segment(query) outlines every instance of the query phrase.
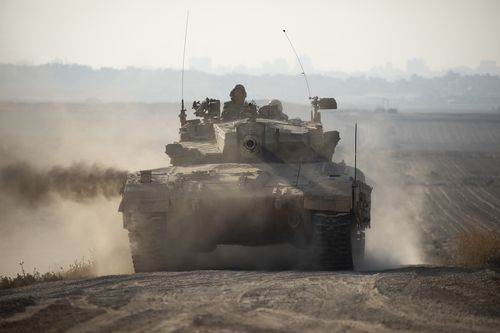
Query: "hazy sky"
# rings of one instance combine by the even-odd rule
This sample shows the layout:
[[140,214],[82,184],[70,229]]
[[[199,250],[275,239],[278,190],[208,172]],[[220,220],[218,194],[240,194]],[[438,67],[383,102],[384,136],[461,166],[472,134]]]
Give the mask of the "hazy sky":
[[254,68],[283,57],[291,67],[297,62],[281,29],[285,27],[299,54],[309,57],[315,68],[323,70],[361,71],[390,62],[396,67],[404,68],[407,60],[414,58],[424,58],[433,71],[463,65],[474,67],[483,59],[496,60],[500,65],[500,1],[494,0],[356,0],[336,1],[330,0],[284,1],[246,0],[177,1],[73,0],[0,0],[0,63],[45,63],[58,59],[97,67],[106,66],[116,67],[137,66],[181,68],[186,12],[190,12],[186,58],[210,58],[214,66],[235,67],[241,65]]

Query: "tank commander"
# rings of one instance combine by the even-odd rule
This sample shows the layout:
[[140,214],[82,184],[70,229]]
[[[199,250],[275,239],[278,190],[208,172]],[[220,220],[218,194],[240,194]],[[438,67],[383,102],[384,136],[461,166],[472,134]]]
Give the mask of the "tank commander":
[[283,112],[283,107],[281,101],[277,100],[278,99],[273,99],[266,105],[265,105],[258,110],[258,116],[261,118],[274,119],[279,120],[286,121],[288,120],[288,116],[284,113]]
[[246,102],[246,98],[247,96],[246,91],[243,85],[238,84],[230,91],[230,96],[231,100],[224,103],[222,112],[221,117],[223,121],[233,120],[245,118],[251,118],[256,116],[257,112],[255,104]]

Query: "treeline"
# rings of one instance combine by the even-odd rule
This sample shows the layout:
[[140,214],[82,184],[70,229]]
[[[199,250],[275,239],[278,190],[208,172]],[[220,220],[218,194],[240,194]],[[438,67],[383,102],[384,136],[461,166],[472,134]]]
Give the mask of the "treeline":
[[[179,70],[165,69],[146,69],[130,67],[125,69],[102,68],[96,69],[87,66],[63,64],[48,64],[40,66],[0,64],[0,101],[59,101],[146,102],[172,102],[180,100],[181,90],[181,74]],[[379,104],[410,105],[445,106],[476,104],[495,109],[500,107],[500,77],[487,74],[463,75],[451,72],[441,76],[432,78],[414,77],[392,81],[381,78],[362,76],[343,78],[319,75],[309,75],[309,81],[312,94],[322,96],[334,96],[352,105],[366,106]],[[307,90],[302,75],[260,75],[256,76],[236,73],[221,75],[209,74],[196,71],[186,71],[184,93],[186,100],[200,99],[208,96],[225,100],[230,90],[237,82],[246,85],[250,99],[278,98],[294,102],[307,102]]]

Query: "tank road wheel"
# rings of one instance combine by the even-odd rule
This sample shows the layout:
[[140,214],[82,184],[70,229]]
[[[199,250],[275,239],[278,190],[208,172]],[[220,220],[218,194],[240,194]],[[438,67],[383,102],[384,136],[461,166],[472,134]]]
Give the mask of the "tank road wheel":
[[327,270],[353,270],[353,265],[351,242],[351,228],[353,221],[352,216],[348,214],[342,215],[329,215],[321,213],[315,213],[313,217],[314,234],[313,235],[313,252],[321,268]]

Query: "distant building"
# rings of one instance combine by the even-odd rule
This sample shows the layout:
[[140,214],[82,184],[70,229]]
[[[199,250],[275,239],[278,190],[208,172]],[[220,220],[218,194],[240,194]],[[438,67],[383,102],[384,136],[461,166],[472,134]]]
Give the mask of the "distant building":
[[[281,58],[279,58],[272,61],[268,61],[264,62],[260,71],[264,74],[272,73],[273,74],[286,74],[290,73],[290,68],[288,63],[285,59]],[[311,67],[312,69],[312,64]]]
[[208,73],[212,72],[213,67],[212,66],[212,61],[210,58],[204,57],[191,57],[193,58],[189,58],[189,69]]
[[384,66],[374,67],[367,72],[368,76],[382,78],[390,80],[398,79],[403,77],[405,73],[401,70],[397,68],[395,68],[391,62],[387,62]]
[[428,67],[424,59],[420,58],[416,58],[414,59],[408,60],[406,66],[406,71],[411,74],[413,74],[424,77],[430,76],[431,72]]
[[497,64],[495,60],[481,60],[479,65],[477,69],[477,72],[481,74],[487,74],[487,73],[491,74],[496,75],[500,74],[500,68]]

